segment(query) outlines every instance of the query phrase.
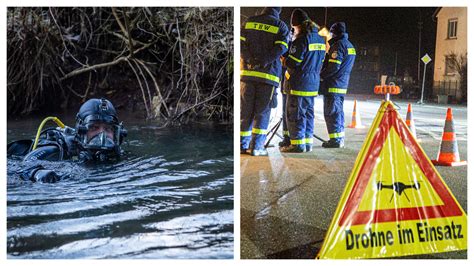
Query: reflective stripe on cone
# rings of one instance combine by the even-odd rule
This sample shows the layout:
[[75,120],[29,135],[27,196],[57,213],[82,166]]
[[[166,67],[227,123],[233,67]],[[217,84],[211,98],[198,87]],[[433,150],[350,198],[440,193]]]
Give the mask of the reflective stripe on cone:
[[461,161],[460,159],[456,137],[454,128],[454,124],[452,112],[451,108],[448,108],[446,118],[440,149],[438,153],[437,160],[432,160],[432,163],[436,165],[449,166],[456,166],[467,165],[467,161]]
[[362,125],[360,115],[357,108],[357,100],[354,100],[354,106],[352,116],[352,121],[350,125],[347,127],[352,128],[366,128]]
[[405,122],[410,130],[410,131],[417,141],[420,142],[420,141],[417,137],[416,131],[415,124],[413,117],[412,107],[411,104],[408,104],[408,106],[406,118]]

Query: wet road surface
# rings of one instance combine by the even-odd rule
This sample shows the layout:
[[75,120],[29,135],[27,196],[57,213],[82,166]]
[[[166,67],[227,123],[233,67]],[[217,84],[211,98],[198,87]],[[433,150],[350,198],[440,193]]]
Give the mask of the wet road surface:
[[[342,149],[323,149],[320,142],[315,139],[313,152],[300,154],[281,154],[277,147],[281,138],[275,137],[271,142],[276,146],[268,149],[269,157],[253,157],[241,154],[241,258],[300,258],[313,259],[319,251],[356,158],[366,136],[369,127],[380,105],[380,100],[358,99],[358,106],[365,129],[346,129],[346,147]],[[414,118],[416,125],[417,135],[426,154],[433,159],[437,156],[445,119],[447,106],[437,105],[420,105],[412,104]],[[467,213],[467,166],[460,167],[436,167],[462,207]],[[461,160],[467,158],[467,107],[452,105]],[[324,139],[328,139],[322,111],[322,97],[318,97],[315,102],[316,119],[315,134]],[[467,251],[411,256],[407,258],[467,258]],[[344,104],[346,125],[351,121],[354,97],[348,96]],[[395,100],[399,107],[401,116],[405,118],[408,103]],[[271,126],[279,120],[280,116],[279,110],[273,110]]]

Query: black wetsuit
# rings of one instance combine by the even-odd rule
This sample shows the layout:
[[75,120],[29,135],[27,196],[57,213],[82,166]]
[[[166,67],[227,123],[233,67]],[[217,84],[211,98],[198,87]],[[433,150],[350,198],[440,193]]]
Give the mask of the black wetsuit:
[[[10,143],[7,147],[7,153],[8,157],[23,157],[23,161],[33,162],[38,160],[57,161],[73,159],[79,157],[79,151],[77,143],[75,139],[75,130],[71,128],[67,127],[63,129],[59,128],[49,128],[42,131],[36,149],[33,150],[34,140],[21,140]],[[54,171],[46,169],[40,164],[33,164],[32,166],[18,172],[20,177],[25,180],[30,180],[34,182],[40,181],[43,182],[56,182],[67,177],[66,175],[59,174]]]

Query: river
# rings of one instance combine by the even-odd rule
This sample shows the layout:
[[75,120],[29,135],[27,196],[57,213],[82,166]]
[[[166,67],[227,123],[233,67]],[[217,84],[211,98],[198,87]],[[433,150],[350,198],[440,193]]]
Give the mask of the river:
[[[7,252],[10,259],[20,258],[25,259],[35,258],[50,259],[88,258],[191,259],[233,259],[234,234],[233,189],[233,155],[232,126],[207,123],[161,129],[148,122],[130,118],[131,122],[123,119],[129,134],[123,147],[126,152],[124,159],[114,164],[84,166],[69,162],[42,162],[46,168],[69,173],[71,177],[53,184],[22,181],[16,172],[27,166],[19,159],[7,159]],[[24,138],[33,138],[41,118],[8,121],[8,142]],[[73,127],[74,116],[69,116],[63,121]]]

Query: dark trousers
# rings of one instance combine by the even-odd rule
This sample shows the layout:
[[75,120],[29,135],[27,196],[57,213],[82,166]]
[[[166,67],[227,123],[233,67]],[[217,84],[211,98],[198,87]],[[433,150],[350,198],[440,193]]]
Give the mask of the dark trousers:
[[344,112],[343,108],[344,100],[344,94],[329,93],[324,96],[324,115],[328,133],[331,141],[340,142],[344,140],[345,133],[344,132]]
[[314,97],[299,96],[291,95],[287,95],[287,110],[288,126],[290,134],[290,143],[293,145],[299,145],[302,149],[306,145],[312,145],[313,141],[314,121]]
[[282,94],[282,103],[283,101],[282,108],[282,117],[283,115],[282,123],[283,133],[284,141],[290,142],[290,134],[288,129],[287,120],[287,110],[286,106],[287,98],[287,94],[283,93]]
[[240,123],[241,149],[263,149],[267,133],[271,111],[271,107],[270,105],[274,91],[274,87],[268,84],[253,82],[241,82],[241,121]]

